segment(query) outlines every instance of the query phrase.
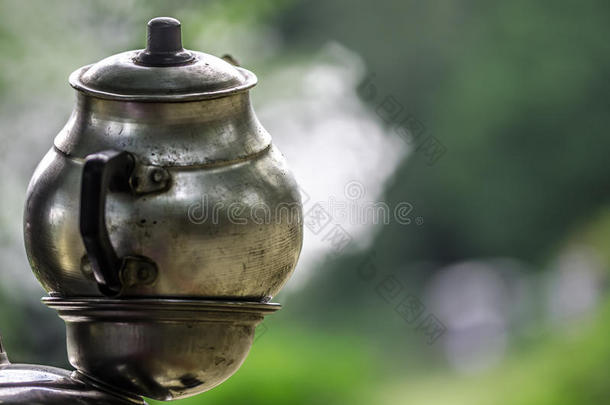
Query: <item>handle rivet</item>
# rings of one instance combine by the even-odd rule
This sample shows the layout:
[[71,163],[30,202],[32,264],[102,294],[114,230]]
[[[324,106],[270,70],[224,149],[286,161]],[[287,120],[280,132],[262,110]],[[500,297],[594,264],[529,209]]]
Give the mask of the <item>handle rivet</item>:
[[159,183],[163,181],[165,178],[165,173],[163,170],[159,169],[154,169],[151,174],[151,178],[155,183]]
[[145,267],[140,267],[137,272],[137,276],[139,280],[143,282],[147,281],[150,277],[150,273],[149,268]]

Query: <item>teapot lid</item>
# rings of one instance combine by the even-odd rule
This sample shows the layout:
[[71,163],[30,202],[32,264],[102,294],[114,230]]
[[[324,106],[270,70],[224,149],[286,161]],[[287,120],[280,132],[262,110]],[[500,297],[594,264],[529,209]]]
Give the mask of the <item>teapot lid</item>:
[[129,101],[172,102],[217,98],[247,90],[256,84],[257,78],[252,72],[229,63],[222,59],[205,53],[187,50],[182,47],[180,21],[167,17],[159,17],[148,21],[147,49],[124,52],[106,58],[94,64],[82,67],[71,74],[70,83],[74,88],[87,94],[101,98]]

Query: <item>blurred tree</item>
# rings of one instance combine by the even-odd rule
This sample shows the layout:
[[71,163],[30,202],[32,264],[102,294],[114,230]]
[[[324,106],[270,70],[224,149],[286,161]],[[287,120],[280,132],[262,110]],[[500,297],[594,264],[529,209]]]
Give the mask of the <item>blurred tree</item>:
[[[606,39],[610,31],[607,19],[610,4],[603,1],[592,1],[575,8],[566,0],[551,4],[521,0],[507,3],[472,1],[457,4],[408,1],[363,2],[357,7],[347,0],[331,2],[313,0],[299,3],[279,21],[289,41],[310,49],[333,37],[364,56],[379,93],[370,106],[375,109],[388,97],[393,96],[403,109],[403,114],[390,122],[388,128],[401,122],[403,116],[411,115],[424,124],[426,135],[436,136],[448,149],[436,164],[430,166],[423,151],[414,151],[388,184],[386,202],[393,206],[401,201],[410,201],[426,223],[418,228],[393,223],[383,228],[372,248],[387,269],[403,268],[406,263],[421,260],[446,263],[473,257],[511,256],[541,265],[553,253],[562,239],[579,223],[606,205],[610,196],[606,151],[610,146],[606,130],[610,124],[608,109],[610,54]],[[354,259],[346,258],[324,274],[339,274],[334,269],[352,267]]]

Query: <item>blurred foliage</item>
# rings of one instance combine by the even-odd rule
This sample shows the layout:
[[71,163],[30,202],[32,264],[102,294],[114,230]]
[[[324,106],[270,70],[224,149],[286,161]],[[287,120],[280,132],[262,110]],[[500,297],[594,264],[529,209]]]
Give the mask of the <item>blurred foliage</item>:
[[610,395],[610,387],[607,381],[607,365],[610,360],[610,346],[607,341],[607,337],[610,332],[610,302],[607,302],[600,312],[591,319],[554,334],[548,333],[541,335],[538,343],[525,349],[514,352],[502,366],[482,375],[464,376],[442,373],[394,382],[385,386],[377,403],[410,404],[421,404],[484,405],[492,403],[499,405],[567,405],[587,403],[603,403]]
[[[387,272],[400,271],[416,291],[444,264],[477,257],[514,257],[542,268],[571,234],[608,205],[610,176],[605,155],[610,143],[605,131],[610,125],[606,96],[610,91],[610,85],[605,78],[610,68],[610,54],[607,42],[610,26],[606,23],[610,4],[596,0],[573,9],[566,0],[552,5],[522,0],[494,4],[481,1],[453,3],[378,1],[353,7],[348,0],[330,2],[310,1],[299,3],[279,21],[289,42],[310,50],[332,37],[362,55],[379,94],[370,104],[376,110],[387,97],[394,97],[404,108],[401,115],[387,127],[401,123],[404,116],[412,116],[424,124],[426,133],[437,137],[448,149],[436,164],[430,166],[422,153],[414,152],[388,184],[385,200],[391,207],[402,201],[410,201],[425,220],[425,226],[414,228],[395,223],[383,227],[370,250],[325,263],[311,289],[300,297],[326,305],[346,300],[362,308],[363,291],[354,270],[374,254],[377,266]],[[331,312],[338,321],[342,314]]]
[[[264,322],[268,330],[257,339],[249,356],[240,370],[229,380],[221,386],[203,395],[173,402],[184,405],[209,403],[220,404],[235,404],[244,403],[253,404],[288,403],[298,405],[345,403],[360,405],[370,404],[372,399],[370,385],[380,381],[379,370],[375,370],[372,356],[364,343],[355,335],[307,330],[298,325],[277,327],[272,319]],[[150,403],[164,403],[149,400]]]
[[[69,97],[64,66],[54,62],[59,59],[77,67],[118,51],[142,46],[139,22],[156,15],[173,15],[191,28],[185,31],[185,41],[215,51],[224,47],[228,38],[250,50],[253,66],[306,58],[326,43],[335,40],[362,56],[378,91],[375,99],[367,101],[373,111],[388,97],[396,98],[404,114],[387,124],[390,131],[406,116],[413,116],[425,126],[425,134],[437,137],[447,148],[446,154],[432,167],[421,153],[414,151],[388,183],[384,199],[390,206],[410,200],[426,225],[417,228],[391,224],[382,228],[370,249],[322,261],[319,270],[303,291],[281,299],[287,308],[267,322],[269,330],[257,341],[244,365],[232,379],[204,395],[175,402],[186,404],[399,404],[518,404],[561,405],[603,402],[610,394],[605,375],[610,355],[610,306],[606,302],[596,317],[567,331],[539,325],[536,333],[513,347],[504,363],[487,372],[466,377],[446,370],[440,345],[428,346],[375,292],[376,282],[357,276],[365,260],[373,260],[381,276],[395,273],[416,294],[442,265],[472,258],[510,256],[541,270],[568,243],[585,243],[601,255],[605,271],[610,265],[609,173],[605,154],[610,147],[608,106],[610,59],[608,40],[610,2],[597,0],[575,4],[567,1],[453,2],[313,0],[215,1],[90,1],[24,2],[0,0],[0,50],[0,89],[3,108],[28,108],[23,99],[48,101],[37,92],[40,85]],[[61,344],[60,322],[47,312],[36,311],[0,289],[0,325],[12,357],[22,361],[46,361],[65,366],[65,360],[45,355]],[[107,33],[122,38],[107,45],[88,36],[86,28],[76,35],[70,26],[102,25],[120,20],[124,29]],[[281,51],[268,60],[256,60],[256,54],[264,55],[265,43],[250,43],[248,33],[266,28],[277,33]],[[32,139],[27,151],[40,157],[51,139]],[[32,166],[13,173],[27,182]],[[10,18],[31,23],[9,28]],[[1,236],[12,234],[12,229],[3,222]]]
[[573,8],[568,0],[550,4],[523,0],[500,3],[477,1],[453,3],[379,1],[354,7],[345,0],[332,2],[310,1],[300,3],[292,13],[281,21],[289,41],[314,47],[332,37],[363,56],[380,92],[371,107],[375,108],[388,96],[394,96],[410,114],[423,123],[428,133],[437,137],[448,149],[445,155],[431,168],[418,152],[405,163],[388,187],[386,202],[411,201],[426,220],[426,226],[409,233],[400,225],[385,227],[374,249],[395,267],[418,258],[448,262],[473,257],[506,255],[540,263],[548,259],[568,232],[609,201],[605,152],[610,141],[606,134],[610,119],[606,97],[610,89],[606,76],[610,66],[610,55],[606,39],[610,30],[607,20],[610,5],[603,1],[591,1]]
[[10,361],[30,363],[44,363],[64,367],[69,367],[64,347],[65,334],[61,320],[57,318],[54,313],[35,300],[18,300],[0,288],[0,334],[3,343],[8,352]]
[[[549,331],[538,335],[537,341],[520,349],[515,349],[501,366],[485,373],[472,375],[459,375],[449,371],[422,372],[422,367],[413,366],[410,371],[390,372],[382,357],[373,356],[368,345],[356,335],[322,334],[311,329],[275,327],[271,321],[269,331],[260,337],[242,368],[222,386],[202,395],[171,402],[184,405],[249,403],[254,405],[280,403],[303,404],[417,404],[486,405],[491,403],[499,405],[569,405],[587,403],[604,403],[610,392],[606,374],[607,365],[610,360],[610,345],[606,342],[610,331],[610,301],[595,316],[556,334]],[[149,400],[150,405],[164,403]]]

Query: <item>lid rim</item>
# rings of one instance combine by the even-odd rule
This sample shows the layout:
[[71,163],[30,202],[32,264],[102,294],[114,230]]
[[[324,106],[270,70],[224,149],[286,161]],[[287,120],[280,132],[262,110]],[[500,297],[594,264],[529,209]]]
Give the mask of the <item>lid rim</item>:
[[181,102],[205,100],[225,97],[244,92],[255,86],[258,82],[257,76],[252,72],[239,66],[234,66],[245,79],[243,83],[233,87],[205,92],[201,92],[166,94],[138,94],[118,93],[100,90],[84,85],[80,80],[83,74],[96,64],[89,64],[78,69],[71,73],[69,77],[69,84],[76,90],[89,96],[105,99],[120,101],[153,102]]

